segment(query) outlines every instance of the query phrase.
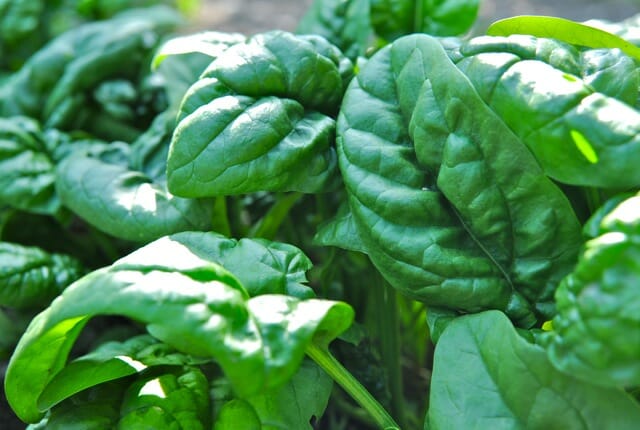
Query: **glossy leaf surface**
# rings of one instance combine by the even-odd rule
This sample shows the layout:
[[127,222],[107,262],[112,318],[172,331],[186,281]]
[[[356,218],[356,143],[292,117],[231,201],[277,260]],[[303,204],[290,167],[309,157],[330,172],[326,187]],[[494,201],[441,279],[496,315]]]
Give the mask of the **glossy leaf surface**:
[[38,247],[27,247],[16,244],[0,241],[0,305],[8,307],[21,309],[30,308],[41,308],[46,306],[69,285],[83,274],[84,270],[81,264],[73,258],[65,255],[48,253]]
[[553,320],[553,330],[547,336],[549,355],[553,364],[563,371],[587,381],[608,386],[640,386],[640,297],[638,293],[638,281],[640,274],[640,197],[635,195],[614,206],[599,222],[599,235],[587,242],[575,270],[563,280],[556,294],[558,314]]
[[296,36],[282,32],[271,32],[255,36],[226,50],[210,64],[199,80],[189,90],[183,101],[171,147],[167,167],[169,190],[178,196],[193,197],[239,194],[257,191],[289,191],[318,192],[327,189],[335,180],[334,120],[329,116],[337,111],[344,89],[344,82],[351,74],[351,63],[333,46],[318,36]]
[[459,318],[451,322],[439,339],[434,358],[434,367],[430,395],[429,428],[433,430],[455,428],[530,429],[599,429],[604,428],[633,429],[640,418],[640,406],[622,390],[601,388],[557,371],[549,361],[544,350],[540,347],[529,343],[518,335],[511,323],[502,313],[490,311],[483,313]]
[[239,395],[246,396],[283,384],[295,373],[303,358],[305,349],[311,342],[327,343],[348,327],[353,319],[353,310],[344,303],[313,299],[303,301],[287,296],[271,294],[251,298],[235,277],[218,265],[201,259],[185,245],[169,240],[161,240],[146,246],[106,268],[93,272],[77,281],[32,321],[11,359],[6,379],[6,395],[16,414],[26,422],[35,422],[41,418],[41,410],[37,405],[37,400],[54,376],[64,367],[69,351],[87,321],[95,315],[120,315],[134,319],[144,324],[151,335],[184,353],[217,360]]
[[580,242],[579,224],[566,198],[544,174],[528,150],[484,103],[469,81],[453,64],[438,41],[426,35],[413,35],[398,40],[371,58],[348,88],[338,122],[338,146],[340,166],[347,188],[352,215],[366,250],[374,263],[391,284],[405,293],[432,306],[472,312],[490,308],[505,310],[517,323],[527,326],[534,323],[538,315],[551,315],[553,311],[553,293],[558,282],[572,267]]

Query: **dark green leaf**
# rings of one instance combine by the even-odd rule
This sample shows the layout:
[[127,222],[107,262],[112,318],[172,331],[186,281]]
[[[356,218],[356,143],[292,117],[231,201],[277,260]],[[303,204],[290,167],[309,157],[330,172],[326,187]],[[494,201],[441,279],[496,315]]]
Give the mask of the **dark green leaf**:
[[152,366],[167,365],[179,366],[199,363],[193,358],[177,352],[167,345],[147,335],[140,335],[123,342],[109,342],[102,345],[93,351],[71,362],[55,375],[38,398],[38,407],[42,410],[46,410],[73,395],[83,390],[105,382],[142,372]]
[[57,166],[56,188],[62,202],[81,217],[100,230],[119,238],[136,241],[149,241],[165,235],[187,230],[206,230],[210,227],[211,211],[211,203],[205,200],[197,200],[175,197],[166,190],[162,182],[156,183],[140,172],[133,171],[124,166],[104,162],[96,158],[88,157],[83,154],[75,154],[67,158]]
[[75,259],[65,255],[48,253],[39,248],[33,247],[28,247],[0,241],[0,305],[20,309],[45,307],[69,285],[83,274],[84,270],[81,264]]
[[561,284],[556,294],[558,314],[553,320],[553,329],[545,339],[548,344],[549,355],[554,365],[563,371],[590,382],[610,386],[640,386],[640,297],[638,293],[638,280],[640,276],[640,196],[636,195],[618,204],[604,216],[599,215],[599,235],[587,243],[576,268]]
[[514,35],[509,37],[480,37],[462,45],[458,51],[462,58],[455,58],[458,66],[472,82],[479,94],[490,107],[529,148],[548,175],[561,182],[574,185],[614,188],[637,187],[640,183],[640,172],[635,167],[640,156],[640,113],[633,107],[637,103],[639,76],[635,62],[617,50],[593,50],[581,51],[565,43],[531,36]]
[[314,34],[322,36],[342,50],[347,57],[354,59],[365,54],[368,47],[369,40],[373,35],[373,30],[369,19],[370,9],[370,0],[315,0],[308,11],[302,18],[296,31],[300,34]]
[[509,320],[500,312],[490,311],[477,315],[461,317],[450,323],[442,335],[436,347],[429,405],[428,421],[430,430],[458,428],[525,429],[633,429],[640,420],[640,406],[622,390],[602,388],[579,380],[558,371],[551,365],[543,349],[526,341],[518,335]]
[[471,312],[492,308],[504,310],[523,327],[534,324],[539,315],[548,319],[553,311],[553,293],[558,283],[572,268],[581,242],[579,224],[565,196],[544,174],[528,150],[484,103],[468,80],[450,61],[437,39],[424,35],[415,35],[400,39],[382,50],[369,60],[347,90],[338,122],[338,147],[340,166],[347,189],[353,219],[370,258],[391,284],[405,293],[432,306]]
[[487,29],[487,34],[495,36],[506,36],[514,34],[521,34],[560,40],[570,44],[594,48],[617,48],[640,61],[640,48],[616,35],[595,27],[575,22],[564,18],[545,16],[519,16],[501,20],[494,23]]
[[273,32],[255,36],[247,41],[230,47],[214,60],[201,77],[189,90],[182,104],[178,125],[173,138],[167,168],[169,191],[184,198],[247,193],[257,191],[288,191],[317,192],[327,190],[335,181],[336,158],[333,147],[334,121],[329,115],[335,114],[341,101],[344,83],[351,75],[351,64],[336,48],[318,36],[296,36],[282,32]]

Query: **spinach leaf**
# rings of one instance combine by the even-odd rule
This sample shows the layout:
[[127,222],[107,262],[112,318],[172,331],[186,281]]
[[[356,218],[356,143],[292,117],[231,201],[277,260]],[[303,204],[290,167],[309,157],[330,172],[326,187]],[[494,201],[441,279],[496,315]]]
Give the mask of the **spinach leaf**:
[[623,201],[609,209],[609,213],[599,215],[599,235],[586,244],[577,266],[562,282],[556,293],[558,312],[552,323],[553,330],[545,336],[551,361],[559,369],[584,380],[607,386],[640,386],[640,300],[637,287],[640,274],[640,194]]
[[451,322],[442,335],[436,347],[427,421],[431,430],[458,428],[527,429],[600,429],[604,428],[633,429],[640,420],[640,407],[622,390],[595,386],[558,371],[551,365],[543,348],[529,343],[518,335],[509,320],[501,312],[489,311],[480,314],[461,317]]
[[135,121],[119,121],[108,113],[94,107],[94,92],[102,83],[116,79],[128,81],[136,88],[140,83],[140,71],[162,35],[173,29],[179,22],[179,16],[170,8],[158,7],[127,11],[109,20],[82,25],[56,38],[37,53],[3,86],[0,92],[0,112],[4,115],[25,115],[40,120],[48,127],[64,129],[87,129],[97,132],[108,132],[111,137],[129,141],[139,132]]
[[251,297],[266,294],[283,294],[302,299],[314,297],[315,293],[309,286],[305,285],[307,281],[305,273],[312,268],[312,264],[308,257],[298,248],[289,244],[257,238],[230,239],[216,233],[181,232],[159,241],[171,241],[186,246],[196,255],[204,260],[221,265],[235,275],[240,281]]
[[336,158],[333,146],[334,121],[331,117],[338,109],[346,82],[351,75],[351,63],[333,46],[318,36],[296,36],[283,32],[272,32],[255,36],[226,50],[210,64],[201,77],[189,90],[183,101],[167,164],[169,191],[181,197],[197,197],[238,194],[260,191],[290,191],[313,192],[326,191],[335,181]]
[[155,183],[143,173],[130,170],[125,166],[109,163],[82,153],[76,153],[64,159],[57,167],[56,189],[62,202],[78,215],[97,228],[118,238],[141,242],[150,241],[165,235],[187,230],[206,230],[210,227],[211,207],[208,201],[179,198],[174,196],[167,191],[162,181]]
[[11,206],[15,208],[37,213],[48,214],[56,214],[61,208],[60,202],[55,193],[54,187],[55,177],[55,163],[52,152],[63,138],[59,135],[54,133],[44,134],[36,120],[25,117],[12,117],[8,118],[0,118],[0,169],[3,173],[0,177],[0,202]]
[[340,167],[347,189],[352,216],[366,250],[375,265],[393,286],[412,297],[432,306],[467,312],[494,309],[505,310],[520,326],[534,325],[538,317],[549,318],[553,313],[553,294],[558,283],[572,269],[581,241],[579,224],[567,199],[555,184],[546,177],[529,151],[484,103],[468,80],[449,59],[437,39],[424,35],[403,37],[380,51],[367,62],[347,90],[338,122],[338,150]]
[[41,308],[46,306],[69,285],[83,274],[84,270],[81,264],[73,258],[63,254],[50,254],[37,247],[27,247],[16,244],[0,241],[0,305],[18,309]]
[[529,148],[549,176],[561,182],[574,185],[621,189],[639,186],[640,174],[635,167],[640,156],[639,126],[640,114],[636,109],[639,75],[634,61],[617,50],[580,50],[561,42],[529,36],[515,35],[508,37],[480,37],[461,45],[458,54],[452,54],[456,63],[473,84],[482,98]]
[[302,18],[296,30],[300,34],[313,34],[322,36],[341,49],[348,58],[355,59],[359,56],[364,55],[373,36],[373,30],[370,20],[370,0],[315,0],[308,11]]
[[77,281],[31,322],[12,356],[6,376],[6,396],[17,415],[26,422],[37,422],[43,414],[38,405],[38,398],[58,372],[63,369],[70,350],[82,329],[90,318],[97,315],[121,315],[144,323],[151,335],[186,354],[217,360],[239,396],[244,397],[279,386],[289,380],[299,367],[306,349],[312,342],[325,345],[348,327],[354,317],[351,307],[344,303],[317,299],[303,300],[281,295],[271,294],[251,298],[236,278],[220,266],[201,259],[185,245],[171,240],[162,240],[148,245],[108,267],[93,272]]
[[48,410],[62,401],[83,390],[105,382],[142,372],[154,366],[177,366],[197,364],[202,361],[178,352],[167,345],[148,335],[140,335],[129,339],[124,342],[106,342],[91,352],[72,361],[53,377],[41,394],[38,399],[38,407],[43,410]]

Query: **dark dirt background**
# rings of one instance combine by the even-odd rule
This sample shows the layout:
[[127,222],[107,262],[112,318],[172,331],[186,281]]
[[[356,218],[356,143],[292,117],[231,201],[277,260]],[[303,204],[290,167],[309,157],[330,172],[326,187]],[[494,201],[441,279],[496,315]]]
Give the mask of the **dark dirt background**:
[[[249,34],[275,29],[294,31],[298,21],[312,2],[312,0],[202,0],[202,7],[195,19],[195,28],[222,31],[233,31]],[[490,23],[498,19],[520,14],[552,15],[580,21],[595,19],[621,20],[640,12],[640,0],[481,0],[481,9],[474,32],[478,33],[483,32]]]
[[[293,31],[299,20],[310,5],[313,0],[202,0],[202,5],[198,13],[192,19],[193,24],[185,31],[210,30],[240,32],[248,35],[268,30],[277,29]],[[636,14],[640,13],[640,0],[482,0],[481,10],[473,33],[478,34],[483,32],[490,23],[498,19],[520,14],[552,15],[580,21],[591,19],[621,20]],[[25,429],[24,425],[17,421],[9,410],[2,395],[0,399],[0,429],[4,430]],[[0,369],[0,374],[4,375],[4,369]],[[2,363],[3,368],[7,363]]]

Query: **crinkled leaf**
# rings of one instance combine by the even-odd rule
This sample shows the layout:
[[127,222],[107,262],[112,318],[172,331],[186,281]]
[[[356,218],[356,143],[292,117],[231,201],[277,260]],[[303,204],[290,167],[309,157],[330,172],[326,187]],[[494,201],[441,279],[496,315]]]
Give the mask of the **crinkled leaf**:
[[487,28],[487,34],[494,36],[508,36],[514,34],[532,35],[538,37],[550,38],[558,40],[574,45],[578,45],[593,48],[617,48],[640,61],[640,48],[616,35],[598,28],[557,17],[543,16],[518,16],[497,21]]
[[283,32],[271,32],[256,36],[229,48],[213,61],[199,80],[189,90],[183,101],[169,155],[167,170],[169,190],[178,196],[193,197],[238,194],[260,191],[287,191],[318,192],[327,189],[335,180],[336,156],[332,146],[334,135],[334,121],[329,115],[335,114],[341,101],[344,82],[351,75],[351,63],[333,46],[318,36],[296,36]]
[[66,255],[48,253],[38,247],[28,247],[17,244],[0,241],[0,305],[19,309],[45,307],[69,285],[83,274],[84,270],[81,264],[75,259]]
[[307,12],[302,18],[296,30],[300,34],[314,34],[322,36],[342,50],[347,57],[354,59],[365,54],[369,40],[373,35],[373,30],[370,21],[370,0],[315,0]]
[[617,188],[634,187],[640,185],[640,173],[636,167],[640,154],[640,113],[635,109],[638,93],[639,73],[634,61],[617,50],[580,50],[561,42],[529,36],[515,35],[508,37],[480,37],[463,44],[453,59],[474,85],[481,97],[533,153],[548,175],[561,182],[576,185]]
[[235,44],[244,42],[246,38],[242,35],[237,33],[203,32],[195,34],[173,38],[164,43],[155,53],[151,66],[158,73],[163,77],[166,83],[166,89],[170,108],[177,110],[181,101],[187,90],[198,78],[210,63],[214,59],[220,55],[229,47]]
[[431,306],[471,312],[492,308],[504,310],[523,327],[534,324],[538,315],[548,318],[553,314],[553,293],[558,283],[572,268],[581,242],[579,224],[566,197],[544,174],[528,150],[484,103],[471,84],[449,59],[438,41],[426,35],[415,35],[402,38],[380,51],[367,62],[347,90],[338,122],[338,149],[340,166],[347,189],[352,216],[367,252],[375,265],[395,288]]
[[604,388],[587,383],[558,371],[550,363],[544,350],[520,337],[508,319],[501,312],[489,311],[481,314],[461,317],[451,322],[442,335],[436,347],[430,393],[428,420],[429,428],[433,430],[457,428],[528,429],[595,429],[611,428],[632,430],[640,420],[640,406],[622,390]]
[[553,330],[546,337],[550,358],[554,365],[563,371],[590,382],[612,386],[640,386],[640,296],[638,292],[638,280],[640,276],[640,196],[636,195],[620,203],[601,219],[599,226],[599,235],[587,243],[575,270],[563,280],[556,294],[558,314],[553,320]]
[[307,284],[306,272],[312,268],[312,263],[304,253],[298,248],[289,244],[257,238],[230,239],[216,233],[184,232],[173,235],[169,238],[159,240],[176,242],[184,245],[193,253],[204,260],[219,264],[235,275],[243,285],[251,297],[266,294],[283,294],[303,299],[315,296],[314,292]]
[[474,24],[479,8],[479,0],[371,0],[371,20],[376,31],[379,35],[388,40],[394,40],[401,36],[413,33],[425,33],[437,36],[454,36],[465,32]]
[[308,345],[312,342],[324,344],[335,338],[349,326],[353,317],[353,310],[347,304],[315,299],[303,301],[283,295],[263,295],[249,299],[247,292],[234,277],[220,266],[201,259],[186,246],[176,241],[161,240],[148,245],[108,267],[91,273],[77,281],[32,321],[12,356],[6,376],[6,396],[16,414],[26,422],[35,422],[41,418],[41,411],[37,405],[37,399],[55,375],[64,367],[69,351],[88,320],[95,315],[121,315],[144,323],[151,335],[184,353],[204,358],[212,358],[218,362],[240,396],[247,396],[276,387],[287,381],[298,369]]
[[55,166],[51,154],[51,150],[57,143],[52,141],[47,142],[37,121],[24,117],[11,117],[9,118],[0,118],[0,170],[2,174],[0,178],[0,202],[23,210],[46,214],[54,214],[60,210],[60,203],[55,194],[54,186],[55,178]]
[[182,368],[175,367],[146,375],[142,375],[132,384],[128,387],[124,395],[120,411],[121,417],[118,422],[118,428],[127,429],[145,428],[191,430],[204,430],[209,428],[210,415],[209,406],[208,381],[204,374],[196,368],[186,366]]
[[174,196],[166,190],[162,182],[155,183],[143,173],[130,170],[125,166],[107,163],[97,158],[88,157],[83,154],[75,154],[65,159],[57,167],[56,189],[63,203],[78,215],[97,228],[116,237],[136,241],[149,241],[165,235],[188,230],[206,230],[210,227],[211,211],[211,204],[205,200],[186,199]]
[[259,417],[254,409],[247,401],[240,399],[232,399],[224,404],[218,413],[216,421],[212,430],[262,430],[262,425]]
[[323,414],[326,408],[333,385],[331,378],[311,360],[305,360],[296,374],[286,384],[272,391],[247,398],[247,402],[252,406],[264,427],[275,430],[305,429],[309,430],[313,428],[309,422],[314,418],[319,419]]
[[177,366],[199,364],[197,359],[178,352],[167,345],[148,335],[140,335],[123,342],[106,342],[91,352],[70,362],[55,375],[38,398],[38,407],[42,410],[46,410],[73,395],[83,390],[105,382],[142,372],[152,366],[168,365]]
[[0,112],[4,115],[25,115],[40,119],[50,127],[63,128],[94,127],[94,111],[86,108],[92,105],[92,93],[102,83],[115,78],[136,81],[147,59],[162,35],[175,28],[180,21],[175,11],[162,5],[152,8],[128,10],[111,19],[82,25],[67,32],[52,41],[30,59],[0,92]]

